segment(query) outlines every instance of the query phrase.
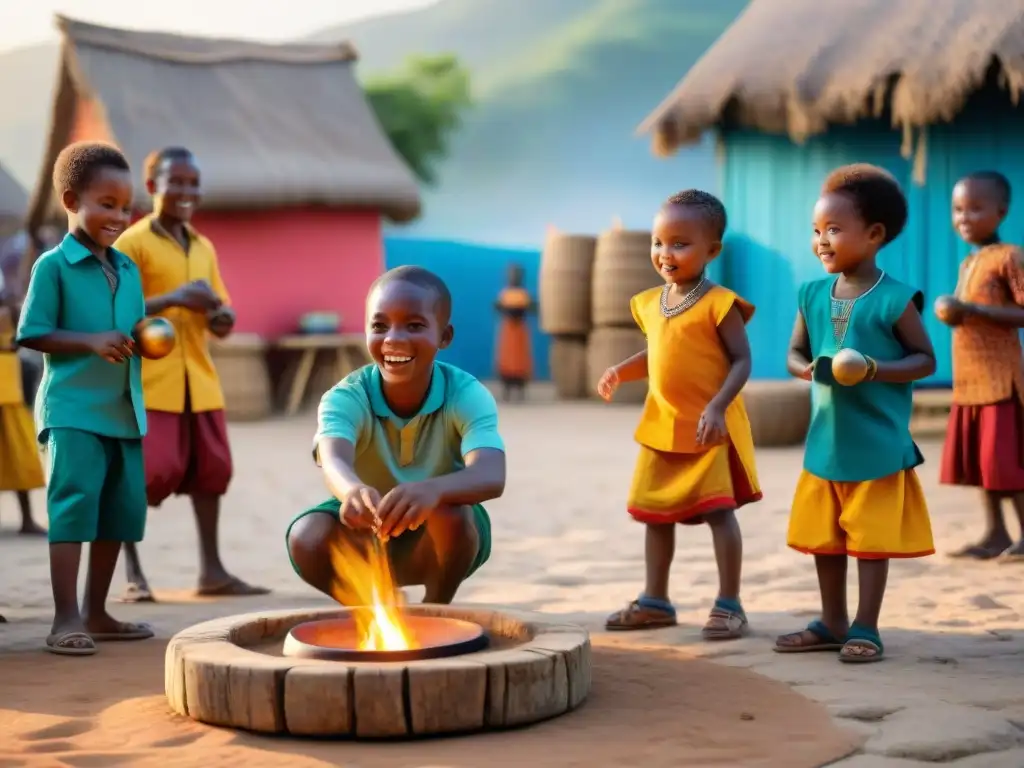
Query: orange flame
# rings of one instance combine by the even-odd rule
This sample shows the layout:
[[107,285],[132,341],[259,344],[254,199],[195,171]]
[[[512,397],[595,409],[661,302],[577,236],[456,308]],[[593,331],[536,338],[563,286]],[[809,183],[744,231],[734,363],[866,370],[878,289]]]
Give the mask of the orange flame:
[[330,549],[331,563],[335,576],[332,580],[331,594],[339,603],[352,609],[358,633],[360,650],[379,650],[394,651],[415,648],[416,644],[401,614],[403,596],[395,582],[392,569],[383,543],[374,533],[364,537],[348,536],[336,539]]

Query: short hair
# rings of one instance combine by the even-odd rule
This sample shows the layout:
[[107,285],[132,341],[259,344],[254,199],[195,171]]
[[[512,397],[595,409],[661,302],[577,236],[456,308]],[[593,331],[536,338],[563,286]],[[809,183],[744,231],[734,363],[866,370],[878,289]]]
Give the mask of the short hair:
[[727,217],[726,210],[722,202],[712,194],[696,189],[689,189],[674,194],[666,200],[664,206],[679,206],[696,209],[714,233],[717,239],[721,240],[724,235],[727,225]]
[[381,275],[371,284],[368,296],[378,289],[397,282],[407,283],[430,290],[435,294],[440,318],[446,323],[450,320],[452,308],[452,297],[449,289],[443,280],[437,275],[422,267],[406,265],[391,269]]
[[55,192],[61,196],[69,190],[77,194],[85,190],[92,182],[98,171],[107,168],[130,172],[130,166],[124,154],[113,145],[100,142],[83,141],[70,144],[59,153],[54,164],[52,181]]
[[181,146],[169,146],[149,153],[143,163],[143,182],[147,183],[155,179],[164,161],[193,161],[195,157],[193,151]]
[[983,170],[970,173],[960,179],[959,181],[976,181],[990,184],[996,191],[1002,204],[1008,208],[1011,201],[1011,185],[1007,177],[998,171],[988,170]]
[[822,194],[842,194],[852,200],[862,218],[868,224],[881,224],[885,231],[884,245],[890,243],[904,230],[908,217],[908,206],[906,198],[897,180],[887,171],[880,167],[864,163],[858,163],[840,167],[829,174],[822,187]]

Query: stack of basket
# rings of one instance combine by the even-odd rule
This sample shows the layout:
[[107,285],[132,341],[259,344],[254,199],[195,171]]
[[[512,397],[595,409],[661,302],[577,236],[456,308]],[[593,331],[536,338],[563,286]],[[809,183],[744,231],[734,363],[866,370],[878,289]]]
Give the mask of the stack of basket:
[[549,361],[552,378],[558,399],[582,399],[588,395],[586,361],[587,339],[591,325],[591,283],[596,240],[593,236],[565,234],[550,232],[547,238],[541,259],[539,294],[539,316],[542,330],[551,336],[549,348]]
[[[622,361],[645,348],[646,342],[631,313],[630,299],[639,292],[664,284],[651,262],[651,236],[649,232],[613,229],[604,233],[598,238],[594,256],[591,302],[592,327],[587,348],[587,384],[591,393],[596,393],[596,383],[607,368]],[[617,390],[614,401],[622,403],[644,402],[648,383],[644,380],[623,385]]]

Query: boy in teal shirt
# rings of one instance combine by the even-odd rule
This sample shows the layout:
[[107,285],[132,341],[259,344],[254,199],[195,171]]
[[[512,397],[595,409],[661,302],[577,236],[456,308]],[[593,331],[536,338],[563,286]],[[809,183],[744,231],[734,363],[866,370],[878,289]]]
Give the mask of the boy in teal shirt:
[[313,452],[334,497],[294,518],[285,537],[294,570],[310,585],[331,596],[336,579],[345,579],[332,566],[330,550],[339,537],[365,547],[377,535],[384,539],[398,586],[425,585],[424,603],[450,603],[461,583],[488,559],[491,545],[490,519],[480,503],[501,496],[505,482],[505,457],[494,397],[477,379],[462,370],[435,360],[437,352],[452,343],[451,295],[441,279],[420,267],[401,267],[383,274],[369,290],[366,312],[367,346],[374,363],[350,374],[322,397]]
[[[118,622],[106,612],[106,600],[122,542],[142,540],[147,512],[141,441],[146,428],[139,359],[133,351],[132,328],[146,315],[139,273],[131,259],[110,247],[130,221],[133,190],[128,162],[115,147],[83,141],[66,147],[55,161],[53,184],[67,213],[69,233],[58,246],[40,256],[33,267],[17,333],[18,345],[44,353],[44,371],[35,404],[39,440],[47,446],[50,472],[47,493],[51,579],[56,614],[46,643],[49,650],[61,655],[90,655],[96,652],[95,641],[145,639],[154,635],[148,626]],[[84,606],[79,610],[77,584],[83,542],[91,542]]]
[[[839,168],[827,178],[814,212],[812,244],[829,277],[802,285],[799,291],[799,307],[788,356],[788,369],[793,376],[812,381],[812,415],[806,443],[804,466],[792,506],[787,541],[790,547],[815,556],[823,613],[804,630],[777,638],[776,652],[838,651],[843,662],[875,662],[884,656],[878,621],[887,580],[889,559],[920,557],[934,553],[930,521],[922,489],[914,468],[924,461],[909,432],[913,382],[930,376],[935,370],[934,352],[921,318],[922,293],[886,275],[876,264],[877,252],[900,234],[907,220],[907,202],[897,182],[885,171],[865,164]],[[866,371],[860,382],[844,386],[832,375],[831,361],[840,350],[855,350],[866,358]],[[849,623],[846,601],[847,557],[858,560],[859,604],[853,623]]]

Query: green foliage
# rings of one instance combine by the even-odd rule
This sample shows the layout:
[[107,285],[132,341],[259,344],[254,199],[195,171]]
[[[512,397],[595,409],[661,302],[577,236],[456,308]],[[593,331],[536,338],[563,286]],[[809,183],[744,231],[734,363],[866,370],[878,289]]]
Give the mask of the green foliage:
[[407,59],[402,69],[391,75],[372,78],[365,83],[366,95],[382,127],[398,152],[421,181],[430,185],[436,181],[435,164],[447,155],[449,139],[461,124],[464,111],[471,105],[469,73],[453,54],[413,56]]

